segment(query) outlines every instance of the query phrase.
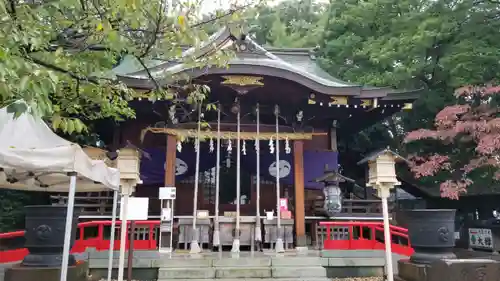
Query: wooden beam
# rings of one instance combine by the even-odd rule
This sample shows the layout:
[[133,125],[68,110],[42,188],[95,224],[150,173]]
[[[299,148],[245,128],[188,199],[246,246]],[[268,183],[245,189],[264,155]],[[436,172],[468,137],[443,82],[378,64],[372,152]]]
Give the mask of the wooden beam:
[[176,144],[177,142],[176,137],[171,135],[167,135],[166,153],[165,172],[165,186],[175,186],[175,174],[176,154]]
[[305,198],[304,185],[304,158],[303,154],[304,150],[304,143],[301,139],[293,142],[294,150],[293,148],[294,171],[294,180],[295,184],[294,188],[295,198],[294,197],[295,205],[295,216],[296,244],[297,247],[306,247],[307,240],[305,233],[305,206],[304,202]]

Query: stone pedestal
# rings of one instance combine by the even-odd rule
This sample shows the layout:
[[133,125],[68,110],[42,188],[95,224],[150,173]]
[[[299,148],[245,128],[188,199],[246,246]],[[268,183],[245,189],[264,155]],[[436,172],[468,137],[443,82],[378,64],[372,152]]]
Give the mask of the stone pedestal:
[[[5,270],[5,275],[4,280],[7,281],[60,281],[60,267],[26,267],[19,265],[13,267]],[[80,262],[73,266],[68,266],[68,274],[67,281],[88,281],[88,264],[85,262]]]
[[460,281],[496,281],[500,280],[500,262],[486,259],[452,259],[448,260],[442,260],[436,261],[431,264],[415,264],[408,261],[400,261],[398,264],[398,268],[399,276],[395,278],[395,280],[402,281],[443,281],[447,280]]
[[[263,219],[263,223],[265,232],[264,239],[264,243],[269,244],[272,249],[274,246],[278,237],[277,219],[275,218],[272,220]],[[281,218],[281,234],[284,244],[285,249],[289,249],[293,248],[293,237],[294,219],[285,219]]]
[[[255,229],[256,219],[255,217],[247,216],[240,216],[240,246],[249,246],[253,245]],[[231,246],[233,242],[235,233],[236,222],[236,218],[232,217],[219,217],[220,237],[220,242],[222,246]]]
[[[26,206],[25,211],[26,215],[25,220],[25,225],[26,229],[25,236],[25,247],[29,250],[29,254],[25,257],[22,263],[23,266],[56,268],[61,266],[65,235],[65,229],[67,210],[67,206],[46,206]],[[77,228],[79,210],[75,210],[73,214],[70,242],[70,247],[74,244]],[[71,266],[75,264],[75,258],[70,254],[68,264]]]
[[[188,249],[193,237],[193,229],[192,225],[193,219],[191,218],[181,218],[178,223],[179,233],[178,239],[179,249],[181,249],[180,245],[184,245],[184,249]],[[197,232],[197,237],[200,247],[207,247],[210,243],[210,233],[211,223],[210,219],[200,219],[200,218],[196,220]]]

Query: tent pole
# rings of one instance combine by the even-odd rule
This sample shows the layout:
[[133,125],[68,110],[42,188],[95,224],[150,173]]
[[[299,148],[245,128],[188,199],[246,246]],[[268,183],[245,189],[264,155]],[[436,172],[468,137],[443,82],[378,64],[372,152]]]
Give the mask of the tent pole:
[[73,219],[74,207],[76,184],[76,172],[67,173],[70,177],[70,183],[68,199],[67,212],[66,219],[65,232],[62,261],[60,281],[67,281],[67,276],[69,259],[70,251],[70,246],[72,229]]
[[282,235],[283,235],[281,227],[281,223],[280,200],[280,160],[279,153],[280,155],[279,144],[279,109],[278,105],[275,106],[276,130],[276,143],[275,147],[276,151],[276,192],[277,224],[277,238],[275,247],[276,253],[280,253],[284,252],[284,248]]
[[118,192],[116,189],[113,194],[113,198],[112,217],[111,227],[110,240],[110,244],[108,262],[108,272],[107,281],[111,281],[112,272],[113,266],[113,261],[114,247],[115,237],[116,217],[116,213],[118,196]]
[[221,138],[220,133],[220,120],[221,116],[220,103],[217,109],[217,140],[216,145],[217,143],[216,160],[216,178],[215,211],[215,218],[214,229],[213,244],[218,247],[219,252],[221,252],[222,248],[220,245],[220,237],[219,214],[219,200],[220,178],[220,144]]
[[127,223],[128,209],[129,194],[130,192],[129,188],[130,183],[127,183],[126,186],[122,186],[125,192],[122,192],[123,200],[123,206],[121,206],[121,223],[120,244],[119,263],[118,274],[118,281],[123,281],[124,275],[125,252],[128,227]]

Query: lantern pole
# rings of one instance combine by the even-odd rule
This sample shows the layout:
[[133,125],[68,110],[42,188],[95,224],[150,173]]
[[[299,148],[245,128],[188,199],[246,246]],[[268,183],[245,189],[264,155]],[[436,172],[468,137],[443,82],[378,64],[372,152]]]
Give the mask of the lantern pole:
[[217,136],[216,167],[216,184],[215,207],[215,221],[214,225],[213,244],[218,247],[220,253],[221,250],[220,241],[220,237],[219,214],[219,200],[220,178],[220,144],[221,140],[220,121],[221,116],[220,103],[217,109]]
[[240,194],[241,190],[240,183],[240,163],[241,159],[240,142],[241,142],[240,137],[240,105],[238,99],[236,104],[237,108],[237,152],[236,182],[236,223],[234,236],[232,248],[231,252],[236,253],[240,253]]
[[280,203],[280,160],[279,153],[280,155],[279,144],[279,109],[278,105],[275,105],[275,109],[276,131],[276,146],[275,144],[276,152],[276,196],[277,218],[277,238],[275,247],[276,253],[280,253],[284,252],[284,248],[282,236],[281,222]]
[[200,152],[200,145],[201,123],[201,104],[199,101],[198,106],[198,115],[197,134],[195,142],[196,153],[195,176],[195,180],[193,204],[193,208],[192,231],[192,239],[190,247],[190,254],[197,254],[201,252],[201,249],[198,243],[198,232],[196,223],[197,221],[197,203],[198,199],[199,179]]
[[379,197],[381,197],[382,204],[383,218],[384,236],[386,268],[387,281],[393,281],[394,279],[393,265],[391,244],[392,242],[390,231],[389,215],[388,208],[388,198],[390,195],[390,190],[393,186],[385,184],[381,184],[377,186],[378,188]]
[[255,146],[256,154],[256,198],[256,220],[255,235],[255,239],[260,251],[262,248],[262,234],[261,229],[260,206],[260,114],[259,103],[257,103],[256,108],[256,124],[257,122],[256,134],[257,134]]
[[117,200],[118,202],[118,190],[115,190],[113,196],[112,219],[111,226],[110,241],[110,245],[108,259],[108,272],[107,281],[111,281],[113,265],[114,251],[115,238],[116,222]]

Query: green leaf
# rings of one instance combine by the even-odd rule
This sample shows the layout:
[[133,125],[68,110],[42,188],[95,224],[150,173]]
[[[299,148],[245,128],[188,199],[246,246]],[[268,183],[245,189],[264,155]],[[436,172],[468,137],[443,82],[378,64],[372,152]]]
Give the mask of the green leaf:
[[67,129],[66,130],[68,134],[73,134],[71,133],[75,132],[75,125],[73,120],[71,119],[67,119],[66,125]]
[[52,127],[54,131],[58,131],[56,130],[60,129],[62,120],[60,116],[56,115],[54,117],[53,115],[52,122]]
[[23,114],[28,110],[28,107],[26,103],[24,102],[16,102],[7,106],[7,111],[8,113],[12,113],[14,114],[14,118],[17,118]]
[[85,126],[84,125],[80,120],[76,119],[74,120],[73,120],[75,132],[77,133],[81,133],[84,129]]
[[19,88],[19,89],[21,92],[26,90],[28,85],[28,83],[30,79],[30,77],[28,76],[23,76],[20,81]]

